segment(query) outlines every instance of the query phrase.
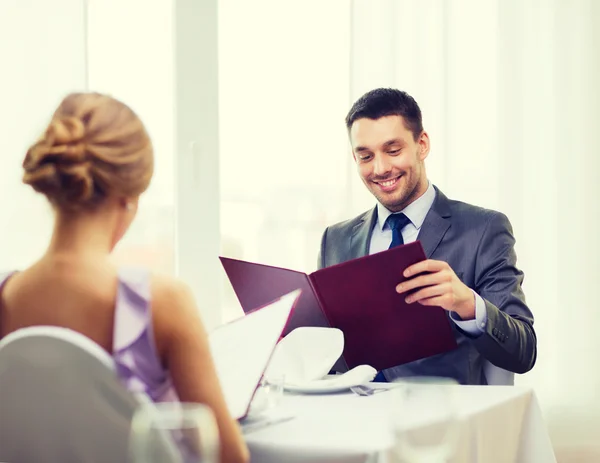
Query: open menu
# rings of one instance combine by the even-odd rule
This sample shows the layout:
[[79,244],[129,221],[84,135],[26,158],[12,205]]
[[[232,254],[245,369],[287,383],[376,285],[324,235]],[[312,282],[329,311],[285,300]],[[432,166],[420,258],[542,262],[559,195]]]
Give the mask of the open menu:
[[394,288],[405,279],[402,272],[409,266],[426,259],[421,243],[417,241],[381,252],[352,260],[333,266],[321,269],[308,275],[303,272],[223,257],[219,258],[245,313],[297,288],[302,291],[295,310],[284,330],[284,335],[301,326],[318,326],[338,328],[344,333],[343,367],[336,365],[338,371],[366,364],[382,370],[441,353],[454,349],[457,345],[447,312],[439,307],[423,306],[417,303],[409,304],[405,302],[406,294],[398,294]]
[[217,328],[209,334],[209,342],[217,373],[229,410],[233,417],[239,420],[247,416],[251,403],[272,355],[300,295],[300,291],[294,291],[290,293],[278,296],[275,301],[262,305],[260,310],[256,310],[249,314]]

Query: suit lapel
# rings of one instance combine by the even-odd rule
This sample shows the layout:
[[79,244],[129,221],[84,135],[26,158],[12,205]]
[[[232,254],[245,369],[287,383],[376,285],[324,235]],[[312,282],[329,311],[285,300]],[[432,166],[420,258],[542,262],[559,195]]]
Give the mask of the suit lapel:
[[353,228],[350,243],[349,255],[348,258],[353,259],[367,255],[369,251],[370,238],[373,226],[377,218],[376,206],[375,208],[363,214],[358,223]]
[[436,198],[429,212],[428,213],[422,226],[417,239],[420,240],[427,258],[430,259],[451,224],[451,211],[448,198],[439,190],[435,186],[436,194]]
[[[441,241],[451,224],[451,209],[449,200],[438,188],[434,186],[436,193],[436,198],[429,211],[422,226],[417,239],[420,240],[425,252],[427,259],[431,257]],[[373,227],[377,219],[377,207],[364,213],[353,227],[351,236],[348,260],[361,257],[368,255],[369,251],[370,239]]]

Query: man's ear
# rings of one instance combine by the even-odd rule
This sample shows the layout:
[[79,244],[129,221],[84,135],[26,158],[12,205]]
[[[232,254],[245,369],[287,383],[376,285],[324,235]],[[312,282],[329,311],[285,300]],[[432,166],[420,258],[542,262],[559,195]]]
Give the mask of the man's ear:
[[426,159],[429,153],[430,149],[430,140],[428,135],[427,132],[423,131],[420,136],[418,141],[419,147],[419,159],[422,161]]

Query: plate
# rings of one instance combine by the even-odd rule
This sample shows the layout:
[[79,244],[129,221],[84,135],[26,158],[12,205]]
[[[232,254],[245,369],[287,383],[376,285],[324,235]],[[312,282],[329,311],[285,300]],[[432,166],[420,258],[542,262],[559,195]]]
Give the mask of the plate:
[[315,384],[320,382],[318,381],[304,385],[292,385],[286,384],[285,389],[290,392],[309,394],[320,394],[340,392],[348,390],[352,387],[357,386],[365,383],[358,383],[349,385],[347,384],[332,383],[322,384]]
[[363,385],[371,381],[375,376],[377,372],[375,369],[367,365],[360,365],[342,375],[330,376],[325,379],[316,380],[301,384],[285,383],[284,387],[287,391],[292,392],[310,394],[318,394],[339,392],[344,391],[356,386]]

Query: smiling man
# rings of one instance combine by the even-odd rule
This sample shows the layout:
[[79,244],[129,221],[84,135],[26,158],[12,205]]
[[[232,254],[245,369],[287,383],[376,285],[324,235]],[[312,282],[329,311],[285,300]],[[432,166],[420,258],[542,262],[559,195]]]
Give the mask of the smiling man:
[[455,330],[458,348],[449,352],[395,367],[378,373],[376,381],[384,381],[409,376],[441,376],[455,378],[460,384],[489,384],[494,367],[514,373],[525,373],[535,365],[537,350],[532,314],[526,304],[522,288],[523,274],[516,266],[515,242],[509,220],[501,213],[449,199],[428,180],[424,163],[431,149],[429,137],[423,127],[420,108],[414,99],[405,92],[393,89],[377,89],[367,93],[354,103],[345,120],[359,176],[378,202],[374,208],[353,219],[328,227],[323,234],[318,264],[322,268],[417,240],[422,243],[427,259],[407,269],[404,276],[409,278],[395,288],[401,294],[411,293],[406,299],[418,310],[420,306],[433,305],[445,308]]

